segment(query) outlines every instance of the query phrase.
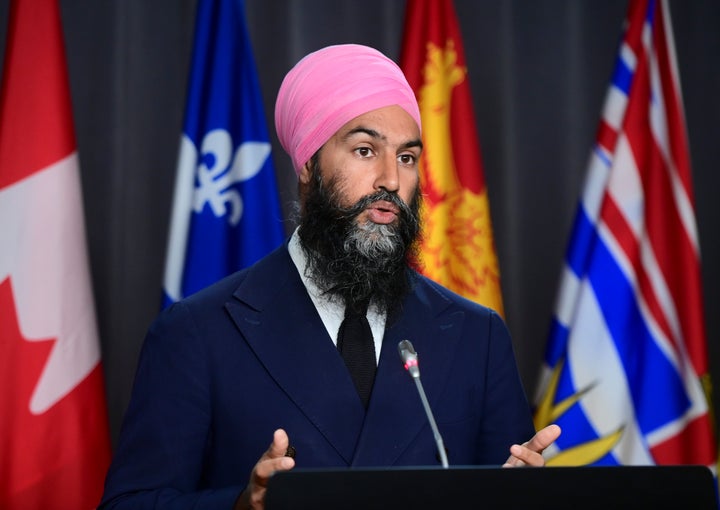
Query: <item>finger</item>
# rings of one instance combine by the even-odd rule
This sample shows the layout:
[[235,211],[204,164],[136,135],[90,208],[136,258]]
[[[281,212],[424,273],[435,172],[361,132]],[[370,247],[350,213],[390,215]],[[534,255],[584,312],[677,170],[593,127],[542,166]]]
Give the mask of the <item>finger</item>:
[[255,475],[255,483],[260,486],[266,486],[269,479],[276,471],[286,471],[291,469],[295,466],[295,462],[292,458],[283,456],[278,458],[268,459],[260,461],[255,467],[254,473]]
[[556,440],[560,436],[561,430],[559,426],[554,424],[552,424],[537,432],[530,441],[526,442],[524,446],[535,452],[541,453]]
[[513,445],[510,449],[511,454],[503,465],[503,467],[516,467],[525,465],[538,466],[544,466],[545,461],[542,455],[543,451],[559,437],[561,433],[561,428],[554,423],[538,431],[533,438],[522,445]]
[[510,455],[502,466],[503,467],[517,467],[525,464],[520,460],[520,459],[513,454],[513,452],[518,452],[519,445],[512,445],[510,448]]
[[268,449],[261,458],[261,460],[280,458],[284,456],[289,446],[289,439],[287,433],[282,429],[277,429],[273,435],[273,440]]
[[273,440],[268,449],[262,456],[254,468],[253,473],[253,480],[256,485],[262,487],[266,486],[268,479],[274,472],[288,470],[293,468],[295,464],[294,459],[285,456],[289,443],[289,439],[287,433],[282,429],[277,429],[273,435]]
[[537,455],[526,447],[517,444],[510,447],[510,455],[503,466],[504,467],[521,467],[530,464],[534,465],[532,455]]
[[545,461],[542,455],[529,449],[525,446],[519,445],[513,445],[511,448],[511,454],[503,465],[503,467],[519,467],[526,466],[541,467],[545,465]]

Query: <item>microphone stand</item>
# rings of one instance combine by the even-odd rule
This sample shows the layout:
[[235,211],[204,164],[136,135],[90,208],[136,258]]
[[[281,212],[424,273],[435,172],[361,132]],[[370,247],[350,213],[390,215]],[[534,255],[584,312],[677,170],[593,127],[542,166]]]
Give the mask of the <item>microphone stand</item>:
[[413,379],[417,388],[426,414],[431,427],[443,468],[449,468],[447,456],[443,440],[438,429],[432,412],[421,382],[419,368],[417,360],[417,355],[410,341],[404,340],[399,343],[398,348],[401,357],[407,370]]

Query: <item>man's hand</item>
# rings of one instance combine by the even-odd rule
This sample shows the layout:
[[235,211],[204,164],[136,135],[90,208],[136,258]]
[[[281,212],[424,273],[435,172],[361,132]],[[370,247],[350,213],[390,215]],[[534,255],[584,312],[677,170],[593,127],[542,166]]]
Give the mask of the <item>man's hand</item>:
[[558,425],[552,424],[540,430],[528,441],[522,445],[512,445],[510,448],[510,455],[503,467],[535,466],[539,467],[544,466],[545,461],[542,455],[543,451],[550,445],[560,436],[561,430]]
[[282,429],[278,429],[274,433],[272,442],[268,450],[264,453],[256,464],[253,469],[247,486],[241,494],[235,504],[235,510],[262,510],[264,507],[264,500],[268,481],[272,474],[277,471],[283,471],[292,469],[295,464],[294,459],[285,455],[289,446],[289,439],[287,433]]

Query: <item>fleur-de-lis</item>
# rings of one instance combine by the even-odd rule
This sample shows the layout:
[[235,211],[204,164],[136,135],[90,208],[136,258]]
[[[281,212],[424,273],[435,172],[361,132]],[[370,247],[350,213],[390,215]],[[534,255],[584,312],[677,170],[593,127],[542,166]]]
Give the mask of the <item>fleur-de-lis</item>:
[[271,145],[266,142],[245,142],[238,147],[231,161],[233,142],[229,133],[225,130],[217,129],[208,132],[203,139],[201,146],[200,155],[197,159],[197,185],[194,196],[193,210],[199,214],[207,203],[217,218],[227,215],[229,224],[236,226],[242,216],[243,206],[242,198],[237,190],[230,188],[233,184],[251,179],[260,171],[271,151]]

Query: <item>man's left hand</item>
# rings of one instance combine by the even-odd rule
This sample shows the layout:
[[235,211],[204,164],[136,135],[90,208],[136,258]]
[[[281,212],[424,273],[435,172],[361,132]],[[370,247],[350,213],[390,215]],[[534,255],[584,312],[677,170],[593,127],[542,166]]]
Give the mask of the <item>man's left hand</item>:
[[545,461],[542,455],[543,451],[555,441],[560,436],[561,430],[558,425],[552,424],[542,429],[535,434],[533,438],[521,445],[514,444],[510,448],[510,455],[505,463],[502,467],[511,467],[530,466],[541,467],[545,465]]

